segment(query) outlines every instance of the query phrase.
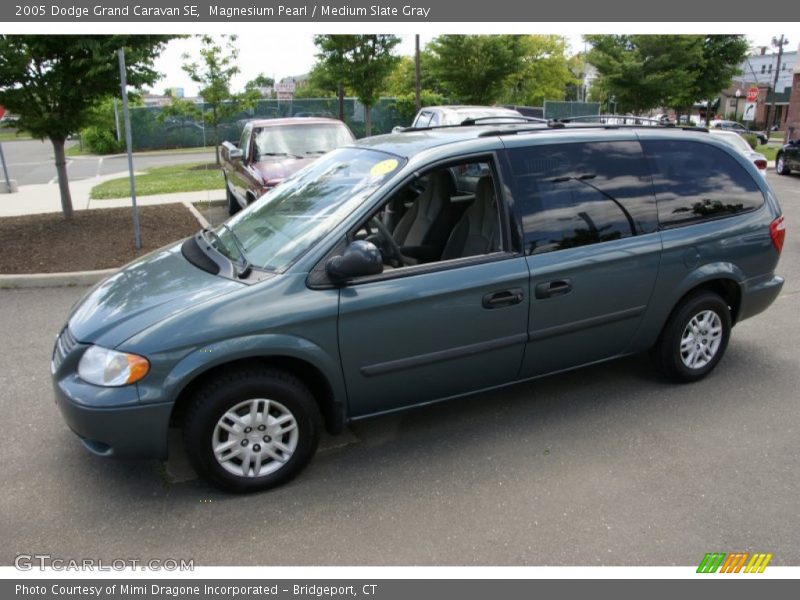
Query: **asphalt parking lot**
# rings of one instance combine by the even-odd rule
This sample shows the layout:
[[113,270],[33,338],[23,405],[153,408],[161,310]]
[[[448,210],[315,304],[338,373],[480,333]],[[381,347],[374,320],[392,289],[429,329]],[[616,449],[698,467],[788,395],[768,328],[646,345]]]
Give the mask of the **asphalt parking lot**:
[[11,564],[17,554],[44,553],[63,558],[193,558],[198,565],[368,565],[696,565],[706,552],[760,551],[774,553],[773,565],[800,565],[800,392],[800,176],[770,176],[787,218],[787,236],[779,271],[788,279],[781,296],[769,311],[736,327],[725,359],[709,378],[692,386],[664,383],[653,372],[646,357],[635,357],[494,392],[354,425],[343,437],[327,441],[309,468],[287,487],[246,497],[221,494],[192,476],[180,462],[115,462],[89,456],[67,429],[53,403],[48,368],[53,338],[82,289],[0,290],[0,417],[4,426],[0,503],[0,564]]

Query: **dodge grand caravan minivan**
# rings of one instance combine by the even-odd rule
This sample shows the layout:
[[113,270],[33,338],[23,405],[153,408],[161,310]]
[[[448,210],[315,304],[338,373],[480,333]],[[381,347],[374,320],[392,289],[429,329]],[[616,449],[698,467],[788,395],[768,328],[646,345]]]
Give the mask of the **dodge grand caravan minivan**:
[[220,226],[140,258],[93,288],[73,309],[56,342],[51,365],[57,403],[67,423],[88,450],[98,455],[134,458],[165,458],[169,427],[180,428],[192,466],[210,482],[233,491],[265,490],[300,473],[314,453],[322,427],[336,434],[347,422],[465,395],[649,350],[658,368],[673,381],[692,382],[708,375],[723,357],[734,325],[765,310],[777,298],[784,280],[775,273],[785,234],[780,207],[768,183],[745,157],[706,132],[665,127],[520,123],[418,129],[365,139],[326,154]]

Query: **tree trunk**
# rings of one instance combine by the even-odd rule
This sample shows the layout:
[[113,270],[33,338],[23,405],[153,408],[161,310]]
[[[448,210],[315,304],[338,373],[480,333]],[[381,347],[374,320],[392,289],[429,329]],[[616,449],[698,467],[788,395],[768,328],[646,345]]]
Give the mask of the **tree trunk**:
[[219,143],[218,124],[215,122],[213,130],[214,130],[214,141],[215,155],[216,165],[218,166],[221,164],[220,159],[219,147]]
[[371,118],[371,106],[365,104],[365,136],[367,137],[371,136],[371,125],[372,127]]
[[61,138],[49,138],[54,148],[55,161],[61,200],[63,214],[66,219],[70,219],[73,214],[73,209],[66,165],[65,146],[65,139]]

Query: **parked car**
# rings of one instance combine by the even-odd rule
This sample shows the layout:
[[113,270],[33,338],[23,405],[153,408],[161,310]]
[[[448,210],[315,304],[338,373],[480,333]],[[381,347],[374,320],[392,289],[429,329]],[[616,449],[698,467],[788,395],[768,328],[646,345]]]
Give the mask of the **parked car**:
[[752,149],[745,139],[735,132],[722,129],[710,129],[709,133],[727,143],[739,151],[751,160],[762,176],[766,176],[768,161],[766,156]]
[[235,492],[276,486],[299,473],[313,455],[323,427],[335,434],[348,422],[450,399],[650,350],[657,367],[672,380],[691,383],[709,375],[723,357],[734,325],[765,310],[780,293],[784,280],[775,274],[785,235],[783,217],[773,191],[748,158],[708,133],[670,128],[525,123],[441,128],[367,138],[329,153],[274,188],[224,224],[140,258],[92,289],[72,310],[56,341],[51,366],[57,406],[85,447],[99,456],[165,458],[169,427],[181,428],[188,459],[203,478]]
[[776,155],[776,172],[781,175],[786,175],[790,174],[792,170],[800,170],[800,138],[789,142],[783,146],[781,148]]
[[449,125],[459,125],[464,121],[470,119],[485,119],[491,117],[509,117],[518,119],[522,117],[521,113],[516,110],[502,107],[475,106],[461,105],[449,105],[447,106],[437,106],[425,107],[419,111],[412,122],[411,128],[434,127]]
[[352,142],[355,138],[347,126],[339,120],[323,118],[297,117],[293,118],[251,120],[244,125],[239,143],[224,142],[221,147],[222,164],[229,214],[233,215],[296,171],[306,166],[327,152]]
[[757,131],[752,131],[748,129],[743,125],[735,121],[722,120],[716,119],[718,120],[712,120],[709,124],[709,128],[721,129],[734,132],[740,135],[749,134],[756,136],[760,145],[764,145],[768,143],[769,138],[765,132]]

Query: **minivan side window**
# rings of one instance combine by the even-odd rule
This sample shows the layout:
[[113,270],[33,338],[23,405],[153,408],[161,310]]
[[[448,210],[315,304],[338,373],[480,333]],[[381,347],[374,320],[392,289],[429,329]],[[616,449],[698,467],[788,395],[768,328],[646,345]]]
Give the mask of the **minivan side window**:
[[651,178],[638,141],[604,141],[600,142],[551,144],[509,149],[508,156],[516,186],[515,201],[522,218],[526,252],[534,254],[570,248],[654,232],[657,228],[657,218]]
[[726,151],[706,143],[684,140],[643,140],[642,145],[652,171],[660,224],[665,227],[688,224],[756,209],[764,204],[764,196],[752,176]]

